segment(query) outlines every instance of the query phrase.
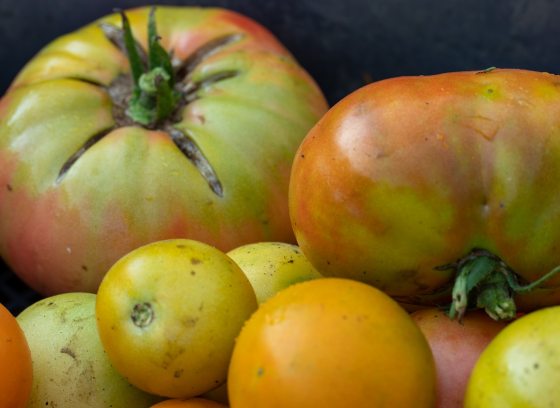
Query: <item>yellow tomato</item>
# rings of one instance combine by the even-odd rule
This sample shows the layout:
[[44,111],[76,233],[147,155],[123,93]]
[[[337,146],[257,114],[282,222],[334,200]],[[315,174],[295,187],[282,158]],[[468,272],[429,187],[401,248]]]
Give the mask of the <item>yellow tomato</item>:
[[119,260],[107,273],[99,287],[96,312],[100,336],[109,357],[118,371],[140,389],[169,398],[190,398],[211,390],[224,382],[235,339],[245,321],[257,307],[256,297],[250,284],[240,268],[222,252],[206,244],[192,240],[178,239],[157,242],[138,248]]
[[171,399],[163,401],[152,406],[151,408],[226,408],[226,406],[214,401],[206,399],[200,398],[194,398],[185,400],[175,399]]
[[539,408],[560,406],[560,389],[558,385],[560,370],[560,306],[555,306],[529,313],[512,322],[495,337],[483,352],[474,367],[467,388],[464,407],[469,408]]
[[310,263],[297,245],[279,242],[258,242],[235,248],[227,253],[241,268],[251,283],[256,294],[259,305],[279,291],[295,283],[323,277]]
[[31,353],[23,331],[14,316],[0,303],[0,408],[25,408],[31,393],[32,380],[33,374],[32,370]]
[[248,321],[238,337],[231,361],[228,378],[229,399],[232,408],[349,408],[383,407],[400,408],[413,408],[433,407],[435,402],[435,370],[433,358],[427,341],[409,315],[391,298],[376,288],[353,280],[334,278],[323,278],[296,284],[285,289],[261,305]]

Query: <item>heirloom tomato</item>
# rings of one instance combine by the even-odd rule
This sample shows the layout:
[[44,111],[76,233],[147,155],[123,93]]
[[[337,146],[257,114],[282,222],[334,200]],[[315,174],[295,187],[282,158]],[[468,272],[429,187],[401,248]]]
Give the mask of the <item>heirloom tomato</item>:
[[443,309],[429,308],[413,312],[411,316],[427,339],[434,357],[437,377],[436,388],[436,408],[462,408],[466,386],[473,367],[484,349],[488,344],[507,324],[506,322],[492,320],[483,310],[474,311],[465,315],[461,322],[451,319]]
[[530,309],[560,301],[560,276],[554,276],[560,259],[560,76],[524,70],[489,69],[478,72],[458,72],[427,76],[398,77],[369,84],[342,99],[314,126],[300,146],[293,164],[289,198],[292,223],[298,243],[306,256],[322,274],[349,277],[370,283],[406,303],[432,304],[453,299],[451,315],[463,315],[469,299],[498,319],[514,318],[516,306],[509,293],[526,291],[536,284],[542,284],[541,288],[517,297],[519,308]]
[[31,393],[33,373],[31,355],[30,349],[24,333],[16,319],[1,303],[0,305],[0,408],[26,408]]
[[543,408],[560,406],[560,389],[558,385],[560,366],[560,306],[554,306],[528,313],[513,321],[492,340],[483,352],[473,368],[467,387],[464,408]]
[[134,9],[120,15],[113,14],[53,41],[23,68],[1,101],[0,113],[0,255],[27,284],[44,294],[72,291],[95,291],[104,273],[120,256],[145,243],[171,238],[188,238],[207,242],[225,251],[246,243],[264,240],[294,241],[288,213],[288,183],[293,155],[306,133],[328,107],[316,83],[269,31],[251,19],[221,8],[161,7],[153,13],[147,8]]
[[237,338],[228,373],[228,390],[230,406],[234,408],[348,408],[390,407],[394,408],[433,407],[435,402],[435,374],[434,361],[427,341],[409,315],[393,299],[374,287],[354,280],[335,278],[324,278],[298,283],[284,289],[262,304],[246,323]]
[[96,309],[98,328],[102,343],[114,367],[134,385],[150,393],[170,398],[192,398],[212,390],[224,383],[235,339],[244,323],[257,308],[257,300],[250,283],[242,271],[226,254],[211,246],[194,240],[179,239],[156,242],[137,248],[117,261],[105,275],[98,290]]

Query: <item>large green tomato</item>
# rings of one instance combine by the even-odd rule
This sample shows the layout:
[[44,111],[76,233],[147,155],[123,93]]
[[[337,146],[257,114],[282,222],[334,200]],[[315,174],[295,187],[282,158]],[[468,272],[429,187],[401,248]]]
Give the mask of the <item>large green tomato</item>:
[[560,307],[556,306],[532,312],[511,323],[496,336],[482,353],[475,365],[468,383],[464,404],[464,408],[540,408],[560,406],[560,390],[558,386],[558,379],[560,367]]
[[[137,45],[128,53],[120,15],[114,14],[53,41],[23,68],[0,103],[0,255],[25,282],[43,294],[80,290],[93,292],[110,266],[125,253],[146,243],[167,238],[185,237],[207,242],[225,251],[246,243],[269,240],[295,242],[288,215],[288,182],[294,153],[306,133],[327,109],[325,99],[313,80],[268,30],[238,13],[212,8],[158,7],[155,13],[160,40],[147,42],[149,8],[140,8],[126,12]],[[140,120],[145,112],[129,105],[130,100],[143,101],[157,109],[158,116],[147,121]],[[153,60],[163,60],[171,54],[167,73],[151,71]],[[153,98],[161,92],[171,95],[172,107]],[[136,65],[129,64],[126,54],[137,55]],[[131,88],[140,83],[142,95]]]
[[[436,304],[450,299],[450,288],[457,273],[461,279],[453,292],[454,307],[460,314],[465,312],[466,289],[480,290],[476,303],[498,318],[512,318],[516,309],[508,295],[512,287],[535,281],[560,264],[560,76],[529,71],[493,69],[480,72],[462,72],[420,77],[393,78],[368,85],[347,96],[331,109],[306,136],[295,158],[290,186],[290,210],[297,241],[306,256],[322,274],[350,277],[373,284],[406,303]],[[532,308],[560,301],[560,279],[556,276],[537,290],[518,299],[518,307]]]

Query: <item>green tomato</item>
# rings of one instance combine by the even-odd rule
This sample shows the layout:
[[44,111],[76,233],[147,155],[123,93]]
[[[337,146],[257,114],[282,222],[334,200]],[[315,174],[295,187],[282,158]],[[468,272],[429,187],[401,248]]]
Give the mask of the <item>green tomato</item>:
[[281,290],[295,283],[323,277],[307,259],[298,246],[292,244],[277,242],[262,242],[249,244],[233,249],[227,253],[241,268],[251,283],[256,294],[259,305]]
[[511,323],[494,338],[483,352],[474,367],[467,388],[464,408],[540,408],[560,406],[560,390],[558,383],[560,368],[560,305],[532,312]]
[[[44,295],[70,291],[95,291],[105,273],[121,256],[146,243],[173,238],[188,238],[206,242],[225,251],[250,242],[266,240],[295,241],[288,214],[288,183],[293,156],[304,135],[328,108],[317,84],[270,32],[251,19],[231,11],[215,8],[160,6],[155,13],[161,46],[154,48],[157,38],[147,46],[148,7],[141,7],[126,12],[133,33],[141,49],[148,53],[155,48],[158,60],[172,52],[169,75],[150,70],[137,81],[126,57],[119,13],[110,15],[50,43],[22,69],[0,104],[0,256],[30,286]],[[172,106],[155,104],[170,115],[147,123],[135,118],[144,114],[144,109],[128,105],[128,101],[136,101],[134,83],[151,103],[154,83],[166,84]]]
[[124,379],[112,366],[101,344],[96,326],[95,311],[96,295],[88,293],[67,293],[43,299],[28,307],[18,315],[17,320],[24,332],[31,350],[33,370],[33,379],[32,392],[28,406],[30,408],[58,407],[89,408],[131,408],[149,407],[159,399],[136,388]]

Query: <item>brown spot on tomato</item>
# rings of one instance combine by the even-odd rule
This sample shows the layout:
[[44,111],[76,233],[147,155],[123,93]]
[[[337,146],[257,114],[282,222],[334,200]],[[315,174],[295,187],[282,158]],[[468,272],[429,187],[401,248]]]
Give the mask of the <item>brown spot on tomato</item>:
[[181,369],[174,371],[174,378],[180,378],[184,372],[184,369]]
[[12,190],[13,192],[13,187],[9,184],[6,185],[7,190],[11,192]]
[[61,348],[60,352],[64,354],[67,354],[74,359],[76,359],[76,355],[74,351],[68,347],[65,347]]
[[195,265],[203,263],[201,262],[203,261],[197,258],[191,258],[191,264]]

